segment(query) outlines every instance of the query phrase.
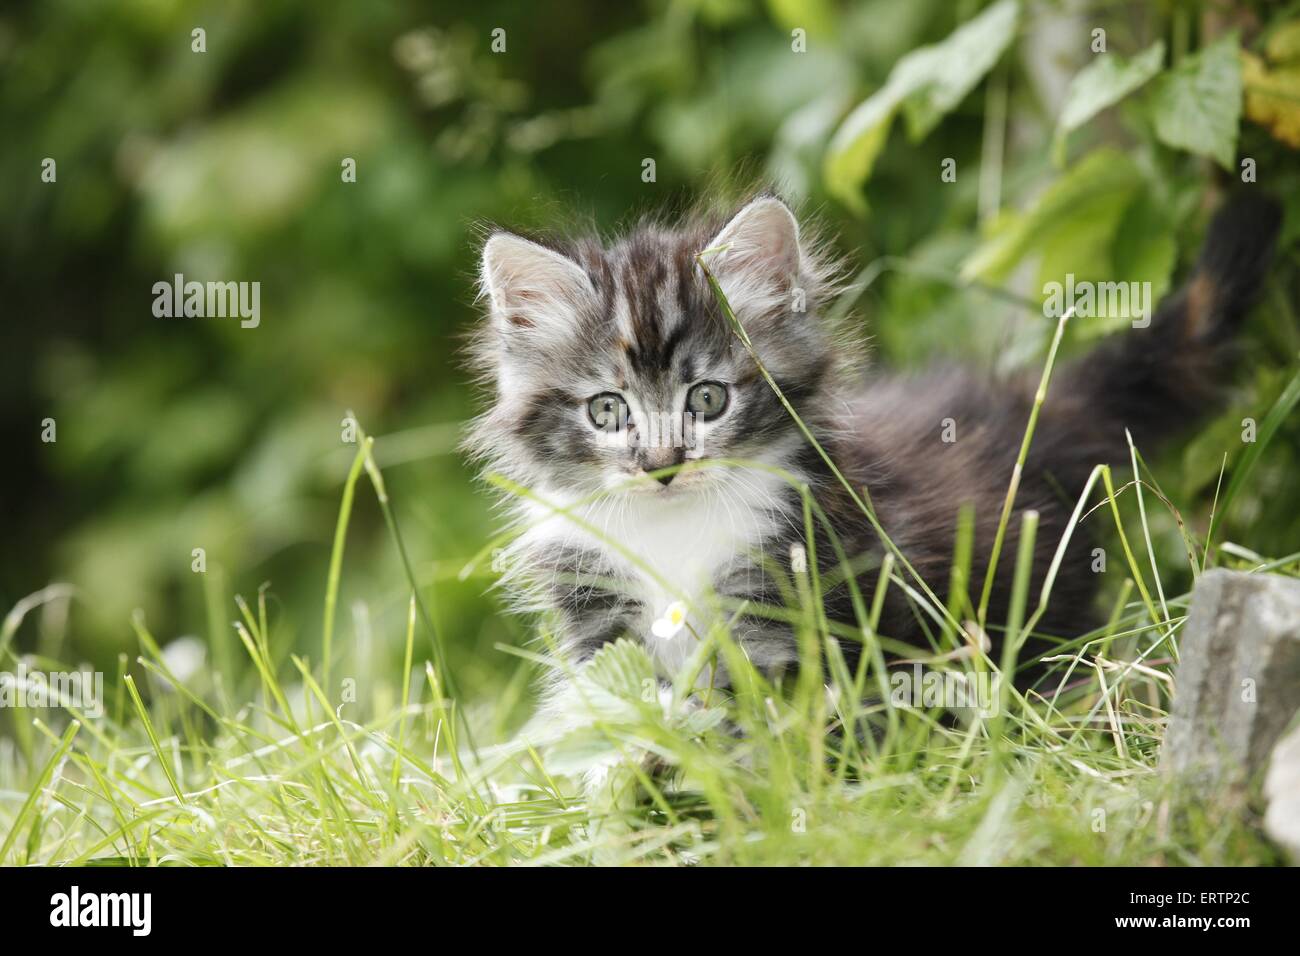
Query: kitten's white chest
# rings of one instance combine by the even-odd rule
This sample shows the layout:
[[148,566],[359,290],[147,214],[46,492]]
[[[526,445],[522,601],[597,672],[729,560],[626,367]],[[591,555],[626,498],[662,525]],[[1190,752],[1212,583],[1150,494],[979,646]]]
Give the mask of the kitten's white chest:
[[[725,576],[753,565],[764,541],[781,518],[770,510],[775,490],[752,478],[742,486],[691,493],[631,495],[576,508],[575,512],[590,529],[583,529],[562,518],[553,518],[537,530],[542,538],[558,545],[580,545],[599,550],[624,580],[627,594],[644,608],[634,632],[670,675],[687,660],[710,625],[709,610],[718,606],[712,595],[717,582]],[[692,609],[685,627],[669,638],[652,633],[653,622],[679,600]]]

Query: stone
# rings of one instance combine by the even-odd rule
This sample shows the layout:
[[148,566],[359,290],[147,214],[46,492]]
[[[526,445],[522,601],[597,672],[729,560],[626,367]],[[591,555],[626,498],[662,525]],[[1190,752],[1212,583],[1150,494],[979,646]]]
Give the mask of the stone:
[[1275,746],[1300,708],[1300,580],[1275,575],[1214,570],[1202,575],[1194,589],[1189,614],[1181,635],[1173,705],[1161,755],[1162,767],[1202,792],[1246,785],[1262,773]]
[[1271,839],[1287,851],[1293,862],[1300,863],[1300,726],[1286,734],[1273,751],[1263,790],[1267,806],[1264,823],[1265,831]]

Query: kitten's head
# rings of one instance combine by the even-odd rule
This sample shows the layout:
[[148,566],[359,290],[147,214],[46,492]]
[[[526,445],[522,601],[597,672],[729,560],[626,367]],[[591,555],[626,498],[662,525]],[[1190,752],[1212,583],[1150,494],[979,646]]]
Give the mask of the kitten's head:
[[799,431],[726,318],[695,256],[700,253],[719,283],[759,357],[797,411],[816,420],[825,410],[846,354],[816,315],[832,285],[832,267],[800,238],[799,223],[781,200],[763,195],[728,219],[698,216],[672,227],[645,221],[610,245],[593,237],[535,242],[507,232],[493,232],[482,250],[481,282],[490,317],[476,340],[475,358],[493,388],[489,409],[475,423],[470,446],[493,467],[527,486],[585,494],[607,491],[674,496],[725,480],[725,470],[693,463],[737,458],[786,465],[804,442]]

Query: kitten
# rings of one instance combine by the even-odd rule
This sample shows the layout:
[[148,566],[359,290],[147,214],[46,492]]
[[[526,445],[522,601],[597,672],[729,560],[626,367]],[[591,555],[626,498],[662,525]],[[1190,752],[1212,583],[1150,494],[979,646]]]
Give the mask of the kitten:
[[[474,356],[494,390],[490,408],[473,424],[470,446],[485,464],[531,492],[511,499],[522,532],[508,553],[505,580],[523,607],[557,612],[563,651],[579,662],[622,635],[640,640],[670,677],[717,616],[750,602],[731,632],[757,667],[774,674],[798,665],[792,629],[755,610],[783,606],[782,584],[810,552],[827,576],[839,565],[824,531],[807,550],[800,492],[782,473],[811,488],[850,558],[865,557],[856,583],[869,605],[884,548],[875,530],[795,423],[726,319],[695,256],[701,252],[774,381],[855,490],[866,487],[881,525],[922,580],[937,594],[946,594],[960,505],[975,507],[971,592],[977,603],[1000,514],[1033,400],[1038,374],[996,384],[956,367],[907,376],[879,376],[865,372],[859,345],[820,316],[837,289],[838,268],[778,198],[763,194],[723,222],[699,215],[673,227],[646,221],[609,245],[594,237],[533,241],[498,230],[483,247],[481,280],[490,315],[476,337]],[[1262,283],[1280,220],[1271,201],[1242,198],[1219,212],[1190,282],[1160,305],[1148,327],[1124,333],[1055,372],[1020,483],[992,591],[988,621],[1005,621],[1021,511],[1039,512],[1031,593],[1036,594],[1093,465],[1128,462],[1125,428],[1147,454],[1213,406],[1232,334]],[[1066,637],[1089,629],[1096,581],[1085,531],[1076,529],[1038,632]],[[880,633],[915,646],[925,645],[921,614],[898,585],[888,589]],[[841,584],[824,597],[830,619],[854,625],[849,589]],[[683,628],[656,623],[673,604],[687,609]],[[953,419],[957,441],[941,441],[944,419]],[[860,644],[845,640],[844,654],[852,665]]]

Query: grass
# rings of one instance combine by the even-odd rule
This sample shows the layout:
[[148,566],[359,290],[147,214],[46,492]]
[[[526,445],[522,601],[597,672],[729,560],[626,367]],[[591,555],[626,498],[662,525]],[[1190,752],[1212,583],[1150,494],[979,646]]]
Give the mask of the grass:
[[[961,524],[947,599],[933,593],[891,543],[870,598],[856,591],[853,626],[826,620],[812,530],[826,518],[803,486],[810,571],[788,582],[783,616],[794,625],[804,665],[797,680],[776,687],[749,666],[726,626],[741,609],[723,606],[668,698],[658,695],[650,658],[637,644],[619,640],[571,675],[590,713],[581,730],[492,738],[493,705],[459,699],[429,607],[434,590],[418,586],[369,436],[363,434],[344,488],[326,583],[320,664],[279,650],[264,591],[251,604],[236,596],[234,628],[247,661],[233,673],[178,676],[141,618],[134,621],[141,654],[107,683],[102,717],[64,699],[56,709],[11,712],[29,732],[0,743],[0,863],[130,865],[418,864],[429,865],[616,863],[679,864],[1268,864],[1281,857],[1257,832],[1257,808],[1248,803],[1227,813],[1186,801],[1158,772],[1158,751],[1171,698],[1177,638],[1190,596],[1169,594],[1161,583],[1144,490],[1168,509],[1182,534],[1193,577],[1210,561],[1209,541],[1198,542],[1132,452],[1136,480],[1117,489],[1109,468],[1097,468],[1072,516],[1066,540],[1086,518],[1111,519],[1125,557],[1114,607],[1104,628],[1057,645],[1040,662],[1049,672],[1026,692],[998,676],[1015,672],[1025,641],[1049,604],[1065,541],[1035,602],[1028,575],[1038,516],[1022,512],[1011,611],[1006,622],[985,621],[987,583],[970,581],[969,515]],[[352,505],[363,473],[380,504],[410,589],[402,671],[378,676],[376,699],[393,702],[364,723],[348,718],[332,697],[333,626]],[[994,687],[985,710],[895,698],[897,667],[885,668],[887,651],[963,687]],[[901,648],[877,630],[884,593],[901,588],[940,632],[931,647]],[[0,663],[17,663],[13,642],[29,613],[69,592],[53,587],[18,604],[0,630]],[[1233,567],[1296,572],[1300,554],[1267,562],[1228,542],[1213,553]],[[698,674],[714,660],[724,660],[734,684],[692,693]],[[223,620],[230,602],[219,587],[207,587],[210,620]],[[980,639],[986,628],[1004,632],[1003,653],[993,661]],[[839,638],[861,640],[860,665],[849,670]],[[1012,519],[1018,473],[1011,478],[997,542]],[[547,654],[511,648],[541,668],[568,666]],[[1124,498],[1137,502],[1140,536],[1125,529]],[[1293,381],[1266,423],[1283,418],[1298,393]],[[840,575],[854,582],[852,562],[830,535]],[[1243,466],[1256,462],[1274,431],[1266,426]],[[849,488],[872,520],[868,489]],[[1037,417],[1031,417],[1018,462],[1027,454]],[[29,669],[62,670],[57,662],[38,660]],[[1049,386],[1054,343],[1038,395]],[[417,635],[432,659],[416,660]],[[983,585],[978,603],[966,591]]]

